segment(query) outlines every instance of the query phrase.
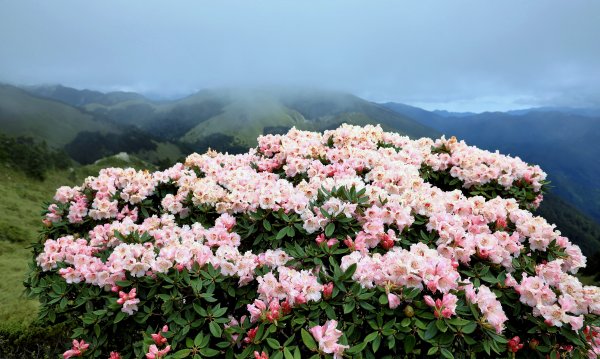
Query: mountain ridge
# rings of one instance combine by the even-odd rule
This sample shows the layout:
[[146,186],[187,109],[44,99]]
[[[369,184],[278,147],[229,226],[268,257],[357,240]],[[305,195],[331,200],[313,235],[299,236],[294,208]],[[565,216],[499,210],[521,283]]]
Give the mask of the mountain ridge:
[[[257,136],[266,133],[267,129],[277,128],[281,130],[295,126],[300,129],[320,131],[337,126],[345,121],[360,125],[380,123],[387,130],[393,130],[413,137],[438,136],[438,132],[407,117],[398,114],[380,105],[360,98],[351,94],[332,90],[296,87],[223,88],[201,90],[177,100],[159,102],[140,96],[128,95],[116,102],[102,98],[99,91],[80,90],[54,86],[47,89],[41,88],[34,88],[35,93],[75,105],[89,113],[109,119],[117,123],[135,125],[143,130],[167,140],[176,140],[186,143],[196,150],[204,150],[214,137],[218,136],[234,149],[240,146],[251,147],[255,145]],[[75,95],[79,90],[81,95]]]

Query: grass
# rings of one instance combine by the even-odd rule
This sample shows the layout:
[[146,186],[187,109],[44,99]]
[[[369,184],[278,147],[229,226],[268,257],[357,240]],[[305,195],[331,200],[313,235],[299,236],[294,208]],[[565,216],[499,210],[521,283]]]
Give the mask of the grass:
[[31,179],[20,172],[4,167],[0,172],[0,210],[2,214],[0,218],[0,272],[2,276],[0,283],[0,323],[9,324],[27,325],[37,317],[37,302],[23,297],[23,285],[30,257],[30,251],[26,247],[37,239],[37,229],[40,225],[40,215],[43,203],[50,200],[56,188],[63,184],[74,185],[74,178],[69,178],[66,171],[49,173],[47,178],[44,182]]
[[25,298],[23,294],[23,282],[27,269],[30,256],[29,250],[25,248],[23,244],[1,242],[0,247],[0,271],[2,274],[2,279],[0,283],[0,324],[12,327],[23,327],[29,325],[32,321],[36,319],[38,307],[37,301]]

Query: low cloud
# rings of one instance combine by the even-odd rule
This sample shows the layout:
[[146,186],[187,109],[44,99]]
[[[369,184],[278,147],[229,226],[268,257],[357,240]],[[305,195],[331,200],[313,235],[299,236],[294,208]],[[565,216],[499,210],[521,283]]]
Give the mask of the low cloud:
[[487,2],[458,0],[450,2],[420,1],[385,1],[371,2],[338,0],[297,2],[273,0],[204,2],[193,1],[163,2],[142,0],[132,1],[24,1],[0,1],[0,81],[21,84],[60,83],[74,87],[107,90],[119,88],[170,96],[210,87],[269,85],[308,85],[343,90],[377,101],[395,101],[432,106],[454,106],[456,110],[502,109],[544,105],[600,106],[600,42],[596,38],[600,30],[600,2],[590,0],[574,1],[548,0]]

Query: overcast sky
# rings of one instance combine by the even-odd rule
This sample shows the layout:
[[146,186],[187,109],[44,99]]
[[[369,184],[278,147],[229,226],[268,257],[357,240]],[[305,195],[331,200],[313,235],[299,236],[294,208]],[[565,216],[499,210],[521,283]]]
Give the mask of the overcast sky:
[[545,105],[600,106],[600,1],[595,0],[409,1],[352,1],[348,0],[290,1],[281,0],[209,1],[107,1],[61,1],[0,0],[0,81],[16,84],[62,83],[69,86],[104,90],[123,89],[171,96],[188,93],[202,88],[280,84],[316,86],[347,91],[375,101],[397,101],[425,107],[464,111],[502,110]]

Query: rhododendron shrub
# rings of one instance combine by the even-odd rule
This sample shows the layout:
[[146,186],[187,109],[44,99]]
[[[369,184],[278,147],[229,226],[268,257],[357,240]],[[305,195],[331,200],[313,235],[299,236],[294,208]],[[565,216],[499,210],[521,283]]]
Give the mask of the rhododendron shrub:
[[595,357],[600,351],[600,289],[584,285],[573,275],[586,264],[582,252],[549,223],[532,213],[547,187],[545,172],[520,160],[478,149],[453,139],[412,139],[371,126],[360,127],[346,126],[320,134],[292,129],[285,135],[268,135],[258,138],[258,147],[238,156],[210,152],[190,155],[184,163],[156,173],[108,167],[78,187],[60,187],[44,216],[43,241],[34,247],[34,261],[28,283],[31,294],[40,298],[40,318],[50,323],[67,322],[74,343],[65,343],[64,357],[143,358],[313,358],[486,357]]

